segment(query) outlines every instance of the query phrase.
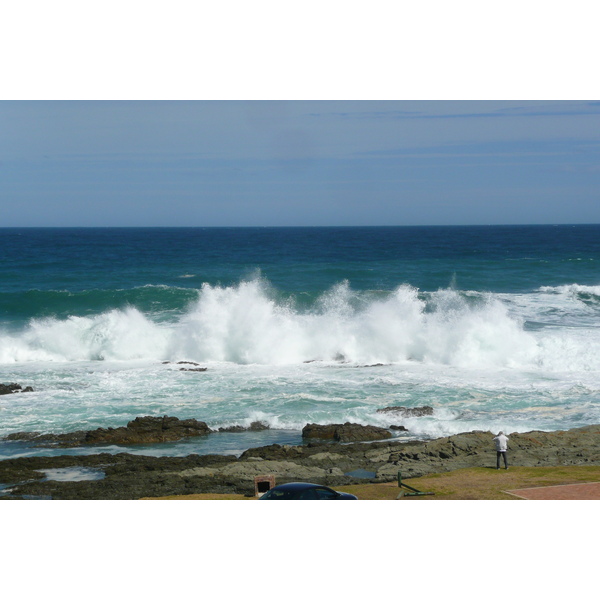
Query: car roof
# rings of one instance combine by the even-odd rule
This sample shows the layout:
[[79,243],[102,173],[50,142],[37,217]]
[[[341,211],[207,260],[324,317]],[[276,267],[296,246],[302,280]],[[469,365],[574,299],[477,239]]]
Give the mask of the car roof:
[[275,489],[298,490],[304,489],[315,488],[326,488],[326,486],[321,485],[317,484],[302,482],[291,482],[289,483],[281,484],[271,489]]

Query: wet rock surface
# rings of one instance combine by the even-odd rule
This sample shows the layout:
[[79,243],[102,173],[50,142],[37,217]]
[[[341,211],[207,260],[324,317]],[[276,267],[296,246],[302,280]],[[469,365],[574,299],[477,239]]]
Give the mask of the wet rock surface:
[[171,361],[165,361],[161,363],[167,365],[167,364],[188,365],[193,365],[190,367],[183,367],[179,368],[179,371],[190,372],[204,372],[209,369],[206,367],[200,367],[199,363],[191,361],[179,361],[176,363],[171,363]]
[[392,406],[376,410],[377,413],[390,413],[402,417],[415,417],[428,416],[433,415],[433,408],[429,406],[417,407],[412,408],[400,406]]
[[19,383],[9,383],[7,384],[0,384],[0,395],[6,395],[16,393],[32,392],[35,390],[30,386],[26,386],[24,389]]
[[129,422],[126,427],[105,429],[101,428],[87,432],[83,443],[95,445],[102,444],[143,444],[176,441],[184,438],[209,434],[211,430],[205,422],[192,419],[180,420],[176,417],[155,417],[147,416],[137,418]]
[[206,435],[212,431],[205,422],[192,419],[181,420],[176,417],[158,417],[147,416],[135,418],[124,427],[112,428],[102,428],[86,431],[77,431],[64,434],[41,434],[37,432],[21,432],[10,434],[3,439],[11,441],[30,441],[40,445],[50,445],[62,447],[75,447],[83,445],[120,444],[126,445],[135,444],[150,444],[177,441],[187,437]]
[[[338,443],[315,441],[299,446],[273,445],[249,449],[239,457],[214,455],[178,457],[155,457],[126,454],[100,454],[85,456],[64,456],[19,458],[0,461],[0,484],[10,485],[1,491],[0,498],[108,499],[127,499],[208,492],[254,495],[254,476],[275,475],[277,484],[300,479],[333,486],[355,483],[357,479],[345,474],[358,471],[376,473],[375,477],[361,481],[383,482],[396,480],[398,471],[406,478],[469,467],[495,468],[496,455],[491,432],[475,431],[429,441],[404,442],[392,440],[373,442]],[[521,466],[600,465],[600,424],[568,431],[546,432],[536,431],[510,435],[509,450],[509,465]],[[106,475],[103,479],[88,481],[45,481],[43,470],[84,466],[100,470]]]
[[269,425],[263,422],[259,421],[254,421],[247,427],[237,425],[226,427],[219,427],[218,431],[220,432],[239,433],[249,431],[262,431],[270,429]]
[[392,437],[392,434],[386,429],[379,427],[367,425],[368,426],[347,422],[343,424],[330,424],[326,425],[308,424],[302,429],[302,438],[308,438],[329,440],[341,442],[372,441],[386,439]]

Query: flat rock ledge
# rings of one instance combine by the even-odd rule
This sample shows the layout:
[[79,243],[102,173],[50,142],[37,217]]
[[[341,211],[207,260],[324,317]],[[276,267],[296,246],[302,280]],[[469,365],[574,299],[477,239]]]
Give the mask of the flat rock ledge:
[[305,426],[302,430],[302,437],[305,438],[328,440],[339,442],[351,442],[381,440],[393,437],[389,430],[379,427],[367,425],[368,426],[347,422],[343,424],[334,424],[320,425],[312,423]]
[[[274,475],[278,484],[298,480],[336,486],[354,483],[395,481],[399,470],[406,478],[470,467],[495,468],[496,455],[491,432],[475,431],[427,441],[404,442],[393,440],[336,444],[326,441],[312,441],[300,446],[272,445],[247,450],[239,457],[214,455],[178,457],[155,457],[122,453],[113,455],[105,453],[85,456],[25,457],[0,461],[0,498],[5,499],[43,498],[64,499],[129,499],[208,492],[213,493],[237,493],[252,496],[254,492],[254,476]],[[510,465],[522,466],[600,465],[600,424],[571,430],[551,432],[534,431],[510,435],[509,450]],[[58,481],[46,480],[44,469],[83,468],[101,470],[106,477],[93,481]],[[377,474],[373,478],[357,480],[348,473],[363,471]]]
[[45,444],[63,447],[75,447],[85,445],[120,444],[128,445],[133,444],[151,444],[177,441],[187,437],[206,435],[212,431],[205,422],[192,419],[181,420],[176,417],[161,417],[143,416],[129,422],[125,427],[111,428],[100,428],[88,431],[77,431],[64,434],[41,434],[37,432],[22,432],[8,435],[3,439],[15,441],[29,441],[39,444]]

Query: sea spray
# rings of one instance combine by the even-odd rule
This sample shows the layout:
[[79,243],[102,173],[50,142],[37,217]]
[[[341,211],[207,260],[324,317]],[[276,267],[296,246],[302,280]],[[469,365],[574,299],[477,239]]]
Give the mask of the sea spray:
[[[125,449],[137,453],[172,454],[238,452],[251,445],[301,443],[301,428],[307,423],[356,423],[409,428],[409,432],[394,431],[404,438],[446,435],[474,429],[515,431],[562,429],[600,422],[600,282],[598,278],[600,227],[440,228],[297,228],[110,230],[3,230],[0,246],[0,381],[32,386],[35,392],[0,396],[0,436],[19,431],[63,432],[100,427],[119,427],[141,415],[204,419],[212,429],[261,421],[271,427],[263,432],[217,433],[191,443]],[[380,407],[431,405],[434,414],[411,418],[376,412]],[[0,441],[0,457],[3,452],[58,452]],[[207,371],[182,371],[181,361],[198,361]],[[125,448],[116,446],[91,450],[119,452]]]
[[406,283],[387,293],[353,290],[348,281],[341,282],[321,295],[310,305],[296,303],[294,297],[281,295],[262,277],[225,287],[204,284],[193,301],[181,313],[166,320],[160,312],[145,314],[135,307],[111,310],[95,316],[33,319],[19,331],[8,332],[0,337],[0,362],[5,363],[40,362],[156,360],[183,360],[273,365],[298,364],[310,361],[334,361],[358,364],[415,362],[477,369],[481,368],[583,372],[600,370],[600,333],[597,329],[543,327],[534,332],[520,313],[532,311],[536,301],[506,300],[501,296],[447,289],[424,293]]
[[114,310],[92,317],[70,317],[62,320],[50,318],[42,319],[33,319],[21,333],[4,335],[0,339],[0,358],[2,362],[117,360],[133,360],[141,358],[158,358],[164,354],[169,333],[160,326],[152,322],[134,307],[123,310]]

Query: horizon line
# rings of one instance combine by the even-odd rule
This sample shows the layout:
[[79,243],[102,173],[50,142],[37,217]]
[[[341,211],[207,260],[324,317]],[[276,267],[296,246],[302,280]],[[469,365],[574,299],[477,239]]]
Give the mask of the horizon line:
[[448,227],[550,227],[573,226],[599,226],[600,222],[589,223],[585,222],[573,222],[569,223],[503,223],[477,224],[410,224],[388,225],[24,225],[12,225],[0,226],[0,230],[9,229],[275,229],[308,228],[397,228]]

